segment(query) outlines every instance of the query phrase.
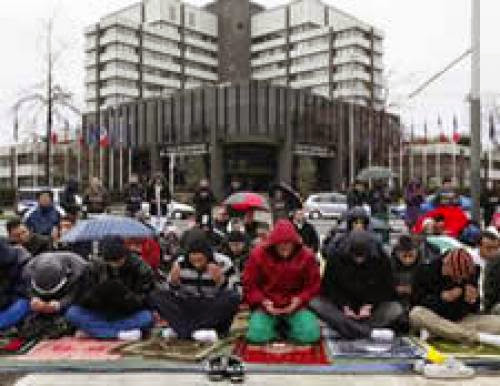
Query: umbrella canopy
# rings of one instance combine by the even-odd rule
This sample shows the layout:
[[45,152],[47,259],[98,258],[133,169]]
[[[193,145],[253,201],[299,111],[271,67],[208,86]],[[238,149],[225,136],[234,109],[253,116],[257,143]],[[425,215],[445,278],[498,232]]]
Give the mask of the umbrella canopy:
[[390,169],[385,167],[376,166],[372,166],[364,169],[358,174],[357,179],[361,181],[367,181],[371,179],[380,180],[380,179],[385,180],[389,179],[394,178],[394,175]]
[[467,225],[468,225],[469,221],[464,211],[460,207],[452,206],[443,206],[436,209],[432,210],[419,218],[413,229],[413,232],[418,234],[422,233],[423,229],[423,222],[428,218],[435,218],[441,215],[444,219],[444,229],[448,236],[454,237],[458,238]]
[[459,248],[466,250],[472,256],[478,258],[477,252],[472,249],[454,238],[449,236],[428,236],[426,239],[427,242],[439,249],[441,255],[446,253],[451,250]]
[[97,241],[107,236],[120,236],[124,238],[147,238],[154,237],[155,233],[154,229],[147,226],[134,219],[120,216],[104,215],[92,219],[79,221],[74,228],[69,231],[62,237],[61,241],[65,243],[73,243],[89,241]]
[[281,182],[277,184],[273,184],[270,190],[270,194],[276,190],[281,190],[290,204],[291,209],[303,208],[302,207],[302,200],[300,194],[295,190],[288,184],[284,182]]
[[267,201],[264,197],[256,193],[250,192],[238,192],[229,196],[222,204],[228,206],[234,210],[240,212],[247,212],[251,210],[260,210],[269,211],[270,209],[269,203]]

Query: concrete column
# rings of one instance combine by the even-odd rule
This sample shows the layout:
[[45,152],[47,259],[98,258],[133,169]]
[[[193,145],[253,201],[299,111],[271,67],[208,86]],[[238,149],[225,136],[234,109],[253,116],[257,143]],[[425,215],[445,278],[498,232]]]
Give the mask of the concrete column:
[[217,131],[216,127],[212,127],[211,129],[210,154],[210,183],[214,193],[217,198],[222,198],[223,194],[224,194],[223,189],[224,174],[223,169],[223,145],[218,141],[217,136]]

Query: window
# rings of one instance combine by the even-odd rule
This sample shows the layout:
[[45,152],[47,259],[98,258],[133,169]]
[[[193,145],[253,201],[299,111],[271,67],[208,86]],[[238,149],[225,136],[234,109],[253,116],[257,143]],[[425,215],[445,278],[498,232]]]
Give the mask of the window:
[[189,12],[188,17],[188,24],[190,27],[194,27],[195,25],[195,14],[193,12]]
[[176,17],[176,10],[174,6],[170,6],[169,9],[169,17],[171,21],[175,21]]

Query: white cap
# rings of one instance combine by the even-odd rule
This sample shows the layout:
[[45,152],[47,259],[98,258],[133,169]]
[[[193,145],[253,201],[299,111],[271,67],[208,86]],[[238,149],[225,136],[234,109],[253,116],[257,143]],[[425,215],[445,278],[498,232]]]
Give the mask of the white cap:
[[493,236],[495,239],[500,240],[500,234],[495,226],[488,226],[484,231],[485,234]]

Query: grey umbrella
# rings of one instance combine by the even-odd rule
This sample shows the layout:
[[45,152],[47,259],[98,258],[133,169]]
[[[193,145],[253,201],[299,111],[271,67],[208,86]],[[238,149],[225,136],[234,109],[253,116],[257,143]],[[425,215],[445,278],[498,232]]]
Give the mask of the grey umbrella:
[[373,166],[364,169],[358,174],[357,179],[361,181],[367,181],[371,179],[378,180],[382,179],[383,180],[394,178],[395,176],[389,168],[377,166]]

